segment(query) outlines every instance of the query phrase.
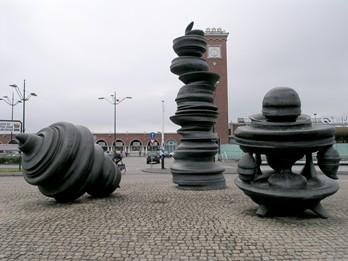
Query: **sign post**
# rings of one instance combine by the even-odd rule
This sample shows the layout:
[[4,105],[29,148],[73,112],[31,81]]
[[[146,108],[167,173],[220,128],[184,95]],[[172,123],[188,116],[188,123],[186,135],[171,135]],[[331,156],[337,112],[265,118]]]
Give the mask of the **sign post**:
[[150,151],[152,152],[150,155],[150,163],[152,169],[153,159],[153,144],[155,140],[156,136],[156,133],[155,132],[151,132],[148,134],[150,141],[150,149],[151,147]]

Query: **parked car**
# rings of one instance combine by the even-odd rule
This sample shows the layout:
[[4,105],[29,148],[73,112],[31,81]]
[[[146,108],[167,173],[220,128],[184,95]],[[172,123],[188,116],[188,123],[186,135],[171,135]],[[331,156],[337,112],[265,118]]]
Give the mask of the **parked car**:
[[151,164],[156,164],[160,163],[160,155],[159,151],[149,151],[147,155],[146,162],[148,164],[153,163]]

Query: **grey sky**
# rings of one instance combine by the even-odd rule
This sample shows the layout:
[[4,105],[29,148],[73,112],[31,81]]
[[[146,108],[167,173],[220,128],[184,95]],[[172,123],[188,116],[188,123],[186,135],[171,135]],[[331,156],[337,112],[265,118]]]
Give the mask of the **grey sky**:
[[[22,87],[23,79],[27,80],[27,91],[38,93],[27,103],[27,131],[34,132],[56,121],[68,121],[86,126],[96,132],[112,132],[113,109],[111,105],[96,98],[106,96],[116,90],[118,97],[133,96],[133,100],[126,100],[118,106],[117,131],[142,132],[159,131],[161,127],[161,99],[165,100],[165,131],[175,131],[178,127],[170,122],[169,117],[176,112],[175,97],[182,84],[169,70],[171,60],[176,56],[172,49],[172,39],[182,35],[187,24],[195,20],[195,28],[221,27],[230,33],[228,40],[229,120],[260,112],[262,97],[271,88],[277,86],[289,86],[297,90],[302,100],[302,111],[307,114],[330,115],[339,116],[348,114],[348,0],[290,0],[190,1],[186,0],[164,1],[127,1],[25,0],[0,0],[0,95],[11,95],[9,84],[16,83]],[[0,102],[0,119],[10,119],[10,106]],[[15,106],[15,118],[21,118],[21,106]]]

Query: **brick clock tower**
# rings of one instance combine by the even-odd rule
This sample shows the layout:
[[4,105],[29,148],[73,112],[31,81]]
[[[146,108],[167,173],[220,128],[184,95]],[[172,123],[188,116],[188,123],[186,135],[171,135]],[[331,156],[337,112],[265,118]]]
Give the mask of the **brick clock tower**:
[[215,125],[215,131],[218,135],[220,139],[220,144],[229,144],[228,131],[228,93],[227,70],[227,51],[226,44],[228,33],[220,28],[208,28],[205,32],[205,36],[208,44],[207,49],[205,56],[209,65],[210,71],[214,72],[220,75],[220,79],[217,85],[214,102],[218,108],[219,114],[217,121]]

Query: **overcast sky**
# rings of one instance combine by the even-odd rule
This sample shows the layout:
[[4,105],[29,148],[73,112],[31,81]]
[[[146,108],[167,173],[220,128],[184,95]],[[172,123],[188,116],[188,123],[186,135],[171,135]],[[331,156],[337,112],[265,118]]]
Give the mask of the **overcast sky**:
[[[182,35],[188,22],[195,21],[195,28],[220,27],[229,32],[227,46],[228,50],[229,119],[235,121],[239,117],[245,117],[261,111],[262,98],[269,89],[278,86],[288,86],[296,89],[302,99],[302,113],[341,117],[348,114],[348,0],[225,0],[201,1],[177,0],[173,1],[55,0],[0,0],[0,96],[12,94],[9,85],[14,83],[22,87],[25,78],[27,91],[37,93],[38,97],[32,97],[27,104],[26,125],[27,132],[34,132],[57,121],[67,121],[85,126],[96,132],[113,132],[113,106],[104,101],[98,100],[99,96],[108,96],[116,90],[118,98],[133,96],[132,100],[126,100],[117,106],[117,131],[122,132],[148,132],[161,130],[161,100],[165,100],[165,131],[174,131],[180,127],[171,123],[169,117],[176,112],[175,97],[182,84],[169,70],[171,60],[176,57],[172,47],[172,39]],[[0,101],[0,119],[10,119],[11,107]],[[22,107],[18,104],[14,109],[14,119],[21,118]]]

